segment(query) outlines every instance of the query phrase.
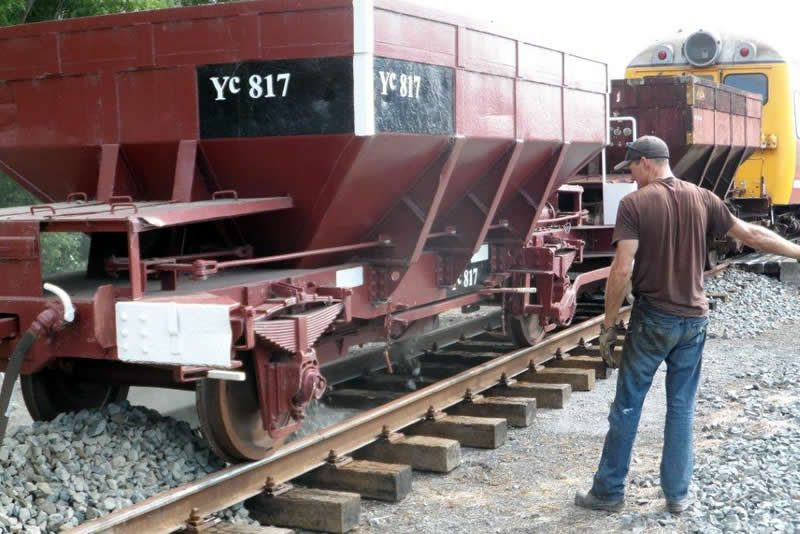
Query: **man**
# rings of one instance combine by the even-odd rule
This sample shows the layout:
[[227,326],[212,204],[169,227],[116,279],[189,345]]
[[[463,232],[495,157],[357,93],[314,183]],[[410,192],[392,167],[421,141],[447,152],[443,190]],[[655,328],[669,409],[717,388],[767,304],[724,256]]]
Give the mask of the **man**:
[[[609,413],[609,429],[591,491],[575,495],[575,505],[595,510],[618,511],[623,508],[625,484],[643,403],[658,367],[666,361],[667,410],[660,475],[668,511],[681,513],[689,505],[688,492],[693,466],[692,427],[695,401],[706,334],[708,305],[703,290],[703,273],[706,255],[706,236],[730,236],[753,248],[800,259],[800,247],[762,227],[744,222],[732,215],[722,201],[709,191],[673,177],[669,164],[668,146],[655,136],[644,136],[629,144],[625,159],[614,170],[629,169],[639,188],[621,200],[613,237],[616,250],[606,287],[605,316],[598,345],[605,360],[613,366],[620,365],[615,398]],[[615,323],[630,282],[636,297],[620,362],[614,362]]]

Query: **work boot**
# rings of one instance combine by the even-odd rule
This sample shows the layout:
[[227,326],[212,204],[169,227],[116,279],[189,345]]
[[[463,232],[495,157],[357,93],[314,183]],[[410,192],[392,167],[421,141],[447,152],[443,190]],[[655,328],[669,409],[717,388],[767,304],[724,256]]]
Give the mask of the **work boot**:
[[586,493],[577,492],[575,496],[575,504],[580,507],[588,509],[612,512],[620,512],[624,506],[624,498],[617,500],[606,500],[598,498],[590,491]]
[[680,514],[686,510],[693,502],[691,498],[687,496],[680,500],[674,501],[667,500],[667,509],[670,513],[675,514]]

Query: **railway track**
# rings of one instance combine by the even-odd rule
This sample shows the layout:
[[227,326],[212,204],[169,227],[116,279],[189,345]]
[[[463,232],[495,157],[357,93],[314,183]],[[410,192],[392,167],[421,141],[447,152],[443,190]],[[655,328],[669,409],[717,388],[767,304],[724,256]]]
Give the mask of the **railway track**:
[[[423,362],[421,376],[438,380],[418,391],[400,393],[397,387],[403,380],[392,375],[378,374],[379,381],[370,384],[370,378],[352,381],[334,389],[328,400],[333,406],[378,405],[373,408],[285,446],[272,456],[261,461],[232,466],[204,478],[157,495],[128,508],[80,525],[69,532],[83,533],[107,531],[120,532],[167,532],[183,529],[198,531],[213,524],[204,519],[216,512],[260,494],[278,497],[290,487],[287,483],[322,466],[338,466],[348,463],[346,455],[377,442],[395,443],[402,439],[400,431],[427,420],[429,428],[444,420],[442,411],[459,414],[475,412],[474,406],[484,406],[483,412],[498,417],[484,417],[483,438],[459,438],[458,422],[474,431],[481,425],[473,420],[451,420],[451,429],[441,434],[454,437],[463,446],[491,447],[492,439],[502,442],[505,430],[500,431],[501,437],[486,438],[486,429],[492,425],[491,420],[505,417],[509,426],[526,426],[523,405],[528,400],[533,407],[560,407],[565,391],[572,391],[577,384],[558,384],[558,380],[571,381],[562,374],[541,374],[544,367],[564,374],[576,369],[591,370],[597,377],[605,377],[605,368],[588,342],[596,337],[600,317],[595,317],[549,336],[536,346],[503,354],[509,343],[487,334],[438,352]],[[731,265],[726,262],[704,273],[706,278],[719,275]],[[535,384],[546,391],[538,393],[527,387]],[[586,312],[595,313],[603,308],[598,304]],[[368,491],[360,491],[363,496],[377,498]],[[562,399],[553,403],[552,396],[562,395]],[[428,428],[423,434],[436,434],[435,430]],[[513,402],[494,402],[513,397]],[[582,375],[576,374],[574,379],[583,380]],[[488,438],[489,445],[479,443]],[[540,397],[549,393],[550,399]]]
[[[285,484],[322,466],[346,465],[350,460],[343,456],[375,443],[396,444],[405,439],[398,431],[403,430],[441,441],[452,435],[461,445],[492,448],[501,444],[505,437],[507,423],[513,426],[524,426],[527,422],[519,422],[521,412],[539,407],[562,407],[575,385],[578,390],[593,385],[595,374],[605,377],[605,365],[589,342],[596,337],[601,317],[595,317],[549,336],[536,346],[490,357],[491,349],[504,346],[484,338],[462,348],[462,360],[481,362],[421,389],[406,394],[286,445],[270,457],[252,463],[233,465],[199,480],[183,485],[106,516],[82,524],[70,531],[74,533],[115,532],[169,532],[181,529],[199,531],[210,525],[203,520],[214,513],[258,495],[266,499],[278,499],[290,487]],[[411,468],[425,468],[413,463],[405,467],[409,486]],[[474,413],[482,416],[445,415],[444,409],[459,414]],[[631,309],[625,308],[622,315],[626,320]],[[367,498],[372,490],[366,488],[361,493]],[[456,350],[450,350],[451,367]],[[380,464],[372,464],[380,471]]]

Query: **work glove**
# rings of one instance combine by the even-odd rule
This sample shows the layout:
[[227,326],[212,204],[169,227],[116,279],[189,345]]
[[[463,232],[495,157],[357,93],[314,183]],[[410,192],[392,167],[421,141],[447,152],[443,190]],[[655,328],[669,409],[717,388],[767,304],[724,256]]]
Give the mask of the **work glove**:
[[618,368],[621,360],[621,356],[613,350],[616,343],[618,335],[618,331],[616,325],[607,328],[601,323],[600,330],[600,335],[598,339],[599,350],[602,358],[608,367],[613,368]]

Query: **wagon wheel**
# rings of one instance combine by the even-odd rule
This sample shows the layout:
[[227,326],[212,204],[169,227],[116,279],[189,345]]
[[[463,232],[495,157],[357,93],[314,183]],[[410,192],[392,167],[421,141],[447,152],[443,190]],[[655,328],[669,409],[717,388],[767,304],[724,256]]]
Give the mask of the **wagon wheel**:
[[[263,427],[254,377],[248,372],[248,380],[241,382],[208,379],[198,382],[196,389],[196,405],[201,427],[213,451],[220,457],[229,462],[236,462],[261,459],[278,449],[287,438],[273,439]],[[283,423],[289,423],[288,412]]]
[[37,373],[21,376],[20,379],[23,398],[29,413],[34,420],[43,421],[50,421],[61,413],[100,408],[108,404],[125,400],[128,394],[129,386],[113,385],[83,381],[58,369],[45,369]]
[[505,318],[505,327],[515,345],[522,347],[526,347],[534,345],[540,341],[544,336],[545,332],[544,328],[541,324],[538,315],[518,316],[507,314]]

